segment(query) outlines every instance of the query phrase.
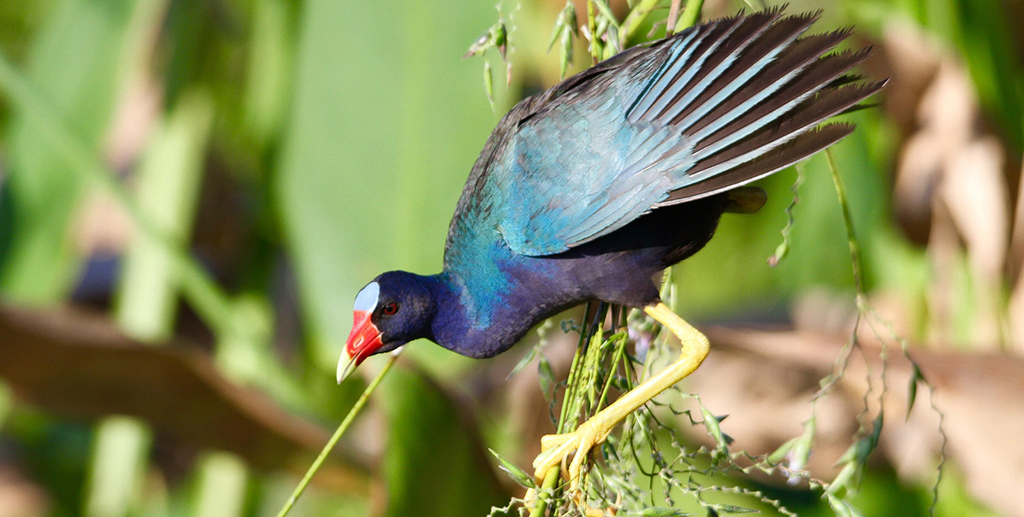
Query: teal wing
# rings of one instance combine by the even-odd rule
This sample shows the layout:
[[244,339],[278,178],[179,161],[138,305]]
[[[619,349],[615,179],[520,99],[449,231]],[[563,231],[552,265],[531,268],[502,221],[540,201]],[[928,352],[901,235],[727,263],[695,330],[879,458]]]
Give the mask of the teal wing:
[[879,83],[864,84],[845,74],[868,55],[866,50],[825,55],[847,36],[849,31],[803,36],[818,14],[785,17],[777,9],[701,25],[645,48],[636,49],[585,72],[514,108],[491,137],[464,191],[449,234],[449,249],[462,233],[484,237],[496,230],[515,253],[534,256],[556,254],[613,232],[653,209],[707,196],[759,179],[824,149],[853,131],[849,124],[821,124],[833,116],[853,108],[883,85]]

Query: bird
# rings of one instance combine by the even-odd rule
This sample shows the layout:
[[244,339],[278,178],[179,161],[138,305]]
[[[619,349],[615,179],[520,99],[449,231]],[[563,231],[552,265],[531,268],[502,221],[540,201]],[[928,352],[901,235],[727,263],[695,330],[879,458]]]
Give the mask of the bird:
[[871,82],[851,71],[870,54],[870,48],[836,51],[836,47],[851,34],[851,27],[818,34],[806,34],[821,12],[787,15],[782,8],[735,15],[698,25],[649,44],[632,47],[516,104],[497,124],[472,168],[458,202],[447,234],[442,271],[431,276],[391,270],[374,278],[355,296],[353,326],[337,368],[339,384],[364,360],[422,337],[466,357],[488,358],[508,350],[538,323],[564,310],[594,300],[643,311],[677,336],[683,348],[678,360],[569,432],[545,437],[534,465],[538,477],[573,458],[565,470],[568,479],[578,484],[585,456],[632,412],[697,369],[711,349],[707,338],[662,302],[657,279],[665,269],[693,255],[710,241],[724,212],[754,213],[766,203],[764,190],[746,185],[809,157],[851,134],[854,125],[828,119],[866,106],[862,103],[884,86],[885,81]]

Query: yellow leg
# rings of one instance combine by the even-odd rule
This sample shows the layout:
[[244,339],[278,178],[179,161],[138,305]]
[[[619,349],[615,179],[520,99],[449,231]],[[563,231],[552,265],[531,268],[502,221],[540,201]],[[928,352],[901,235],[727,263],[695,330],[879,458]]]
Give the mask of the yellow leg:
[[542,438],[542,452],[533,463],[538,480],[552,467],[562,465],[571,454],[575,453],[566,473],[573,488],[579,485],[583,462],[592,448],[605,440],[615,426],[654,397],[674,385],[697,369],[708,354],[710,348],[709,339],[661,303],[644,308],[645,312],[671,331],[681,341],[682,351],[680,358],[674,363],[626,394],[582,424],[574,432],[558,435],[549,435]]

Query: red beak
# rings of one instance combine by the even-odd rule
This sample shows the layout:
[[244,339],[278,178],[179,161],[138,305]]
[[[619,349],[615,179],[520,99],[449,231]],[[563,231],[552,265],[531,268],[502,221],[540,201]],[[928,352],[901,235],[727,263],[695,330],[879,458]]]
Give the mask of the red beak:
[[346,347],[339,361],[337,372],[337,380],[340,384],[363,360],[371,355],[382,346],[381,333],[372,322],[370,311],[354,311],[353,327],[347,341]]

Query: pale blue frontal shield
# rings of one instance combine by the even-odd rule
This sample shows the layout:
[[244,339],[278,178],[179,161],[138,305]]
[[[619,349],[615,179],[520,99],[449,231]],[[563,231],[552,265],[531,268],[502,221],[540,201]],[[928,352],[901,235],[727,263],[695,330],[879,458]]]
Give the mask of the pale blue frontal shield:
[[376,308],[378,301],[380,289],[378,282],[371,282],[358,293],[355,300],[353,310],[358,311],[372,312]]

